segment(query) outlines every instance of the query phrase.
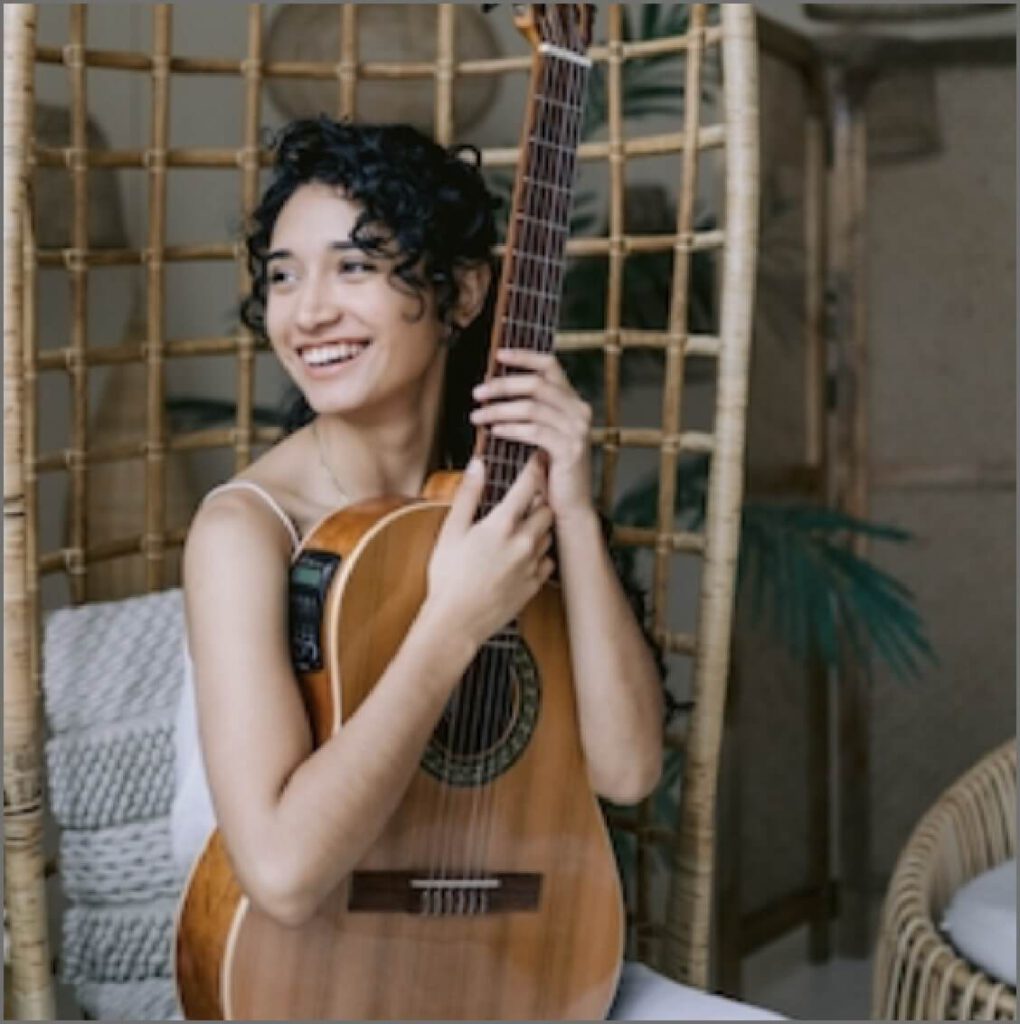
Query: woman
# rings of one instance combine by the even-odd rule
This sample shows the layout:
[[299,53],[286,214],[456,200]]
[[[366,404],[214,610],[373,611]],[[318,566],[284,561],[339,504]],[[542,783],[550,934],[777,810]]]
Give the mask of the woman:
[[[501,352],[501,362],[522,371],[468,391],[485,360],[492,279],[493,206],[477,168],[406,127],[356,126],[322,119],[290,125],[278,140],[274,178],[256,212],[248,251],[254,286],[244,312],[247,324],[264,335],[303,396],[297,429],[204,502],[189,532],[184,559],[185,608],[202,756],[198,755],[188,686],[180,724],[182,777],[174,812],[175,854],[183,870],[197,855],[216,818],[245,893],[266,913],[289,925],[303,922],[361,859],[398,805],[450,695],[482,643],[517,614],[554,571],[549,547],[555,539],[569,628],[582,741],[593,790],[616,803],[635,803],[652,790],[660,772],[663,695],[657,664],[614,571],[591,497],[588,436],[590,414],[553,357],[531,352]],[[343,504],[383,494],[416,495],[432,469],[462,464],[469,453],[472,425],[536,445],[536,453],[499,506],[475,522],[487,467],[471,461],[429,561],[426,599],[402,645],[369,696],[337,734],[315,749],[290,661],[287,634],[287,569],[301,535]]]

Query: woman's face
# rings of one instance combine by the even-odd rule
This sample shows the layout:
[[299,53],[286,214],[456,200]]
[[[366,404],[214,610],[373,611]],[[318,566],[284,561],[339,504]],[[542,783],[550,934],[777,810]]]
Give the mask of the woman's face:
[[279,360],[317,413],[392,412],[409,402],[415,407],[431,368],[441,373],[445,352],[431,292],[422,300],[390,283],[393,259],[363,252],[351,243],[351,232],[362,209],[334,186],[311,182],[299,187],[281,209],[273,229],[267,263],[266,331]]

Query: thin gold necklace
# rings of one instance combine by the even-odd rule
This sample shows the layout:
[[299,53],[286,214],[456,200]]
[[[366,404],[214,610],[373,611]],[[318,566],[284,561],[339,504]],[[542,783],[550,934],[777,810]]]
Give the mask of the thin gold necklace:
[[346,502],[353,503],[353,499],[340,484],[326,459],[322,438],[318,426],[319,422],[318,417],[313,421],[312,426],[320,462],[337,492],[341,495]]

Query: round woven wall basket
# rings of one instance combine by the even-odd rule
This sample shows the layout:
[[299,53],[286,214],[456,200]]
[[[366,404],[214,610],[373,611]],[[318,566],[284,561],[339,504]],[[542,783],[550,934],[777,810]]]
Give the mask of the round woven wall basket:
[[[362,4],[357,10],[358,61],[434,62],[436,5]],[[268,61],[339,62],[343,30],[337,4],[290,4],[281,7],[269,26],[265,53]],[[430,82],[418,79],[396,80],[359,80],[357,96],[358,115],[361,120],[409,123],[427,134],[433,133],[434,97]],[[276,108],[287,120],[337,111],[337,83],[321,80],[274,77],[267,80],[266,88]],[[498,41],[484,14],[469,5],[457,8],[456,60],[492,59],[501,53]],[[474,76],[469,88],[458,88],[454,95],[454,131],[458,136],[474,127],[490,111],[499,87],[498,76]]]

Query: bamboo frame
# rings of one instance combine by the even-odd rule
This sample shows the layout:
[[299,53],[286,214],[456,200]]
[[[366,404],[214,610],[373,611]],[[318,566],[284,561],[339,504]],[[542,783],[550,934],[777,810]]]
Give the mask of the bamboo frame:
[[11,994],[16,1014],[44,1019],[54,1015],[44,884],[42,781],[39,692],[33,681],[31,649],[34,643],[27,553],[31,548],[32,523],[28,521],[24,474],[26,393],[22,374],[25,283],[22,259],[26,227],[24,213],[29,207],[28,183],[24,170],[32,132],[33,88],[30,48],[35,26],[34,8],[18,5],[4,8],[4,443],[4,899],[9,915],[11,954]]
[[724,342],[719,358],[716,437],[708,495],[706,544],[694,685],[695,706],[691,718],[680,810],[680,833],[667,919],[684,930],[669,937],[665,965],[673,976],[704,988],[708,983],[710,926],[715,855],[715,799],[728,666],[743,480],[744,440],[758,225],[758,100],[755,25],[752,9],[743,5],[723,5],[725,92],[724,115],[727,126],[726,218],[728,242],[724,254],[720,335]]
[[[167,455],[179,451],[231,450],[238,470],[249,463],[255,445],[272,442],[278,434],[253,424],[254,379],[261,347],[249,333],[185,338],[166,336],[166,266],[185,261],[236,261],[240,289],[247,286],[243,246],[236,241],[167,245],[167,176],[194,168],[218,168],[236,173],[241,205],[246,214],[257,200],[259,170],[269,162],[257,143],[262,90],[275,75],[336,81],[338,115],[356,115],[358,83],[373,79],[421,79],[434,85],[436,137],[452,143],[454,93],[461,78],[526,71],[530,58],[463,61],[456,57],[456,5],[437,4],[436,61],[402,64],[359,60],[356,4],[337,9],[342,46],[338,63],[264,61],[261,8],[248,8],[246,56],[238,59],[184,58],[172,53],[171,17],[188,15],[165,4],[154,8],[152,53],[110,51],[88,46],[85,7],[72,8],[72,36],[67,47],[36,46],[32,5],[5,8],[5,222],[5,682],[5,790],[17,798],[5,808],[8,893],[14,948],[14,1015],[48,1017],[53,1010],[43,891],[38,702],[39,582],[47,574],[68,574],[74,601],[82,600],[90,566],[138,552],[145,557],[147,590],[168,586],[168,554],[183,543],[185,531],[169,529],[164,517]],[[695,659],[695,706],[681,742],[687,762],[679,833],[652,826],[647,806],[621,828],[634,830],[641,848],[637,912],[630,916],[640,953],[691,984],[706,986],[714,845],[714,804],[737,544],[756,235],[757,160],[754,14],[748,5],[723,5],[720,24],[707,24],[704,5],[693,5],[690,29],[684,36],[638,43],[623,42],[620,8],[608,10],[606,44],[592,48],[592,58],[607,65],[609,138],[581,145],[580,160],[609,162],[611,197],[608,236],[570,240],[568,255],[607,257],[610,272],[605,329],[559,333],[560,351],[604,350],[607,417],[591,436],[605,454],[598,498],[609,509],[621,450],[639,447],[659,449],[662,498],[654,528],[615,527],[615,542],[655,552],[654,633],[669,653]],[[188,74],[239,75],[243,81],[241,148],[176,148],[169,134],[170,77]],[[230,427],[170,435],[163,408],[167,360],[224,355],[237,359],[238,416]],[[86,70],[96,66],[147,75],[152,89],[152,135],[144,149],[88,151]],[[627,60],[666,52],[686,56],[689,105],[682,130],[649,136],[627,134],[619,92]],[[148,183],[148,237],[143,248],[89,248],[87,190],[88,174],[98,168],[139,168]],[[85,332],[89,272],[97,266],[143,266],[147,289],[146,342],[103,346]],[[94,447],[89,443],[87,385],[92,368],[141,362],[147,370],[145,438]],[[145,462],[145,525],[138,535],[91,543],[85,513],[90,467],[131,458]],[[663,235],[627,235],[622,211],[628,159],[675,153],[681,165],[677,228]],[[628,255],[644,252],[674,252],[674,299],[667,331],[637,331],[622,323],[623,271]],[[620,425],[620,360],[625,349],[664,350],[667,368],[661,427],[635,429]],[[36,249],[27,193],[36,167],[67,167],[74,185],[74,230],[68,248]],[[72,136],[70,147],[39,147],[31,135],[32,63],[64,65],[72,81]],[[722,314],[718,336],[687,334],[685,295],[692,253],[712,249],[723,253]],[[73,282],[76,316],[66,345],[39,348],[34,319],[34,281],[38,268],[62,268]],[[671,517],[676,464],[684,451],[712,455],[708,520],[704,534],[676,531]],[[68,374],[75,425],[67,447],[39,453],[36,446],[36,385],[41,375]],[[39,552],[35,486],[40,474],[66,473],[72,482],[72,532],[67,547]],[[683,430],[681,413],[686,359],[691,356],[714,358],[719,366],[717,420],[711,432]],[[705,564],[698,622],[691,632],[669,629],[664,597],[676,553],[696,554]],[[694,231],[693,206],[699,157],[719,150],[727,163],[725,229]],[[700,103],[703,54],[720,46],[724,62],[725,122],[705,125]],[[654,843],[673,847],[675,867],[666,922],[654,920],[649,849]],[[489,167],[515,166],[516,146],[482,151]]]
[[938,925],[952,895],[967,881],[1016,855],[1017,807],[1017,753],[1014,739],[988,754],[949,787],[918,823],[897,862],[885,900],[875,961],[872,1013],[874,1019],[921,1019],[932,1020],[1015,1019],[1017,1010],[1015,986],[999,982],[966,962],[944,939]]

